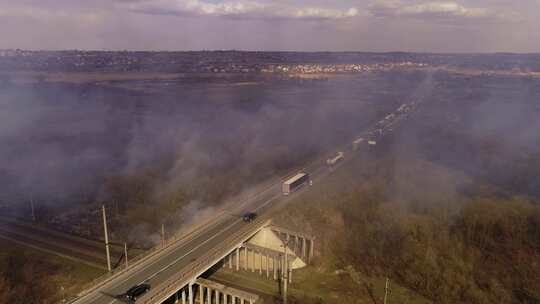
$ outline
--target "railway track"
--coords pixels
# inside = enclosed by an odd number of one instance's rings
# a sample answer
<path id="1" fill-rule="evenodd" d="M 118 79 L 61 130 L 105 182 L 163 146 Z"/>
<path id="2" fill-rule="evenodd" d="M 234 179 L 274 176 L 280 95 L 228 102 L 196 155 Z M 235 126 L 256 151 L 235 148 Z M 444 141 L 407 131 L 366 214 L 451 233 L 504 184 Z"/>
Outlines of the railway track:
<path id="1" fill-rule="evenodd" d="M 86 264 L 93 267 L 106 270 L 106 259 L 104 245 L 99 242 L 80 238 L 19 221 L 0 217 L 0 237 L 9 241 L 44 252 Z M 120 259 L 123 253 L 118 249 L 112 251 L 113 262 Z"/>

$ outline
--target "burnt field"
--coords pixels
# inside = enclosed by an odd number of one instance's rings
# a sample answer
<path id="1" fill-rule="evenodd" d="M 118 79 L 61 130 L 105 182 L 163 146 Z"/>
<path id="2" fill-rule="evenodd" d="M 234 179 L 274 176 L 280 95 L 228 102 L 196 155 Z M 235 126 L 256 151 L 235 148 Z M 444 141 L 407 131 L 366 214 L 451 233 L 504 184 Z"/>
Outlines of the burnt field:
<path id="1" fill-rule="evenodd" d="M 30 202 L 34 202 L 38 219 L 65 230 L 90 237 L 100 236 L 99 219 L 95 212 L 102 202 L 111 209 L 113 231 L 125 240 L 134 231 L 144 231 L 150 236 L 161 222 L 185 220 L 256 183 L 286 172 L 331 147 L 348 141 L 366 127 L 373 124 L 416 94 L 416 87 L 424 84 L 425 75 L 419 71 L 338 76 L 316 81 L 222 81 L 212 82 L 175 80 L 133 81 L 83 85 L 48 83 L 4 86 L 1 92 L 2 118 L 0 176 L 4 189 L 2 199 L 2 213 L 28 218 Z M 125 221 L 136 224 L 126 229 Z"/>
<path id="2" fill-rule="evenodd" d="M 439 70 L 428 77 L 424 71 L 341 75 L 310 81 L 260 78 L 196 76 L 192 78 L 110 81 L 87 84 L 37 83 L 25 85 L 6 85 L 1 89 L 0 177 L 4 190 L 1 198 L 1 214 L 26 218 L 30 216 L 30 201 L 34 202 L 38 220 L 63 230 L 90 238 L 98 238 L 102 234 L 97 210 L 103 202 L 110 210 L 113 240 L 133 242 L 142 234 L 148 236 L 148 245 L 159 240 L 159 227 L 163 222 L 171 229 L 190 222 L 194 217 L 212 212 L 214 206 L 256 184 L 288 172 L 329 149 L 347 142 L 406 102 L 417 100 L 422 102 L 420 109 L 407 123 L 407 128 L 394 130 L 395 140 L 407 143 L 399 146 L 398 155 L 419 154 L 424 158 L 455 168 L 512 192 L 535 196 L 539 196 L 536 178 L 539 158 L 538 117 L 540 113 L 538 79 L 529 77 L 474 76 L 457 74 Z"/>
<path id="3" fill-rule="evenodd" d="M 424 106 L 417 114 L 415 119 L 409 120 L 407 128 L 401 129 L 398 134 L 400 152 L 417 154 L 426 159 L 463 172 L 480 180 L 496 186 L 503 195 L 522 195 L 537 199 L 540 195 L 540 184 L 536 177 L 540 172 L 540 82 L 539 78 L 487 76 L 472 77 L 464 75 L 443 74 L 436 76 L 438 85 L 432 101 Z"/>

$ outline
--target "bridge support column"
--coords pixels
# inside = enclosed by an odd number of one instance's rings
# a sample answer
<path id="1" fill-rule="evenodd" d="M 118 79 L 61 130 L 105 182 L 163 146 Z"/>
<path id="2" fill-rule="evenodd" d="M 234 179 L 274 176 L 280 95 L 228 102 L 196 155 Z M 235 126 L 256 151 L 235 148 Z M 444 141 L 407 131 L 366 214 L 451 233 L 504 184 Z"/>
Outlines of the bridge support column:
<path id="1" fill-rule="evenodd" d="M 244 253 L 245 257 L 244 262 L 245 265 L 244 270 L 248 271 L 249 270 L 248 267 L 248 248 L 246 247 L 244 247 Z"/>
<path id="2" fill-rule="evenodd" d="M 301 245 L 301 253 L 302 251 L 301 255 L 302 259 L 305 259 L 306 257 L 306 239 L 304 238 L 300 239 L 302 240 Z"/>
<path id="3" fill-rule="evenodd" d="M 274 256 L 272 259 L 273 276 L 274 280 L 277 280 L 277 269 L 276 260 Z"/>
<path id="4" fill-rule="evenodd" d="M 259 269 L 259 274 L 262 275 L 263 265 L 263 256 L 262 252 L 259 252 L 259 264 L 260 262 Z"/>
<path id="5" fill-rule="evenodd" d="M 184 288 L 181 293 L 182 304 L 186 304 L 186 293 Z"/>
<path id="6" fill-rule="evenodd" d="M 252 250 L 251 253 L 252 260 L 251 269 L 252 272 L 255 272 L 255 257 L 256 253 L 255 250 Z"/>
<path id="7" fill-rule="evenodd" d="M 233 253 L 230 253 L 228 256 L 228 264 L 230 269 L 234 268 L 233 267 L 232 262 L 232 257 Z"/>
<path id="8" fill-rule="evenodd" d="M 220 294 L 219 290 L 215 290 L 215 304 L 219 304 L 220 302 L 219 303 L 220 298 Z"/>
<path id="9" fill-rule="evenodd" d="M 188 288 L 189 288 L 188 293 L 188 299 L 189 304 L 194 304 L 193 289 L 193 283 L 189 283 Z"/>
<path id="10" fill-rule="evenodd" d="M 199 284 L 199 298 L 200 304 L 204 304 L 204 288 L 203 286 Z"/>
<path id="11" fill-rule="evenodd" d="M 239 251 L 240 253 L 240 248 L 236 248 L 236 270 L 239 271 L 240 262 L 240 258 Z"/>
<path id="12" fill-rule="evenodd" d="M 266 277 L 269 278 L 269 257 L 266 253 L 265 255 L 265 259 L 266 273 Z"/>
<path id="13" fill-rule="evenodd" d="M 309 263 L 313 257 L 314 251 L 314 239 L 311 239 L 310 241 L 309 256 L 307 260 L 308 260 Z"/>
<path id="14" fill-rule="evenodd" d="M 287 271 L 288 271 L 288 274 L 289 284 L 292 283 L 292 265 L 289 263 Z"/>

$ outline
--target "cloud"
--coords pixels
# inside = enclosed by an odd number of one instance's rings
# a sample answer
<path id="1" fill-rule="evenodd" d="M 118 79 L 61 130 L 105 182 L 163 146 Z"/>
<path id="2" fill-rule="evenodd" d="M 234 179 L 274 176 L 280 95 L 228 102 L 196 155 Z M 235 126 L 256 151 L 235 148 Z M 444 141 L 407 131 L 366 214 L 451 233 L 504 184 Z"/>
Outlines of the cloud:
<path id="1" fill-rule="evenodd" d="M 103 16 L 100 11 L 76 11 L 76 12 L 66 9 L 52 9 L 40 7 L 36 7 L 21 5 L 13 5 L 15 6 L 4 7 L 0 6 L 0 18 L 28 18 L 41 21 L 62 20 L 66 20 L 71 22 L 98 23 L 103 20 Z"/>
<path id="2" fill-rule="evenodd" d="M 128 1 L 124 0 L 118 2 L 120 7 L 126 8 L 130 11 L 147 14 L 169 15 L 182 16 L 206 16 L 221 17 L 241 19 L 292 19 L 333 20 L 354 17 L 358 15 L 358 9 L 354 8 L 344 9 L 340 9 L 312 6 L 295 6 L 283 4 L 271 4 L 262 2 L 247 0 L 212 2 L 206 2 L 199 0 L 142 0 Z"/>
<path id="3" fill-rule="evenodd" d="M 475 20 L 492 21 L 508 21 L 516 19 L 518 17 L 515 12 L 498 10 L 479 7 L 467 7 L 456 2 L 452 1 L 438 1 L 415 4 L 407 4 L 397 0 L 380 0 L 369 7 L 369 12 L 376 17 L 392 17 L 415 18 L 426 20 L 435 20 L 448 22 L 457 21 Z"/>

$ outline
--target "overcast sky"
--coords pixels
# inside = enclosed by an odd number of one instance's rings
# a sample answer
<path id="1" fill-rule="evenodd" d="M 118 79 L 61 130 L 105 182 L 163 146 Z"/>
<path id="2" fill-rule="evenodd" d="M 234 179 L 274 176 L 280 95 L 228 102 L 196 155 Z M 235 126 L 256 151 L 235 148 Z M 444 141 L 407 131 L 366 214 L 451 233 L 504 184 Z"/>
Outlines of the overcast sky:
<path id="1" fill-rule="evenodd" d="M 404 51 L 439 52 L 540 52 L 540 0 L 467 0 L 445 1 L 403 0 L 158 0 L 0 0 L 0 48 L 53 49 L 203 50 L 228 49 L 252 50 L 335 51 Z"/>

